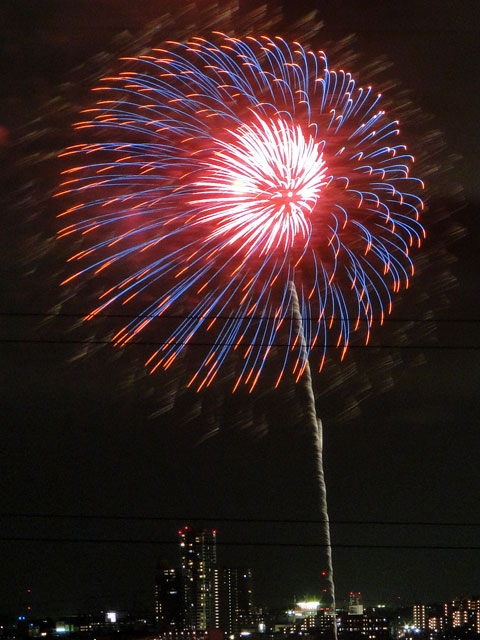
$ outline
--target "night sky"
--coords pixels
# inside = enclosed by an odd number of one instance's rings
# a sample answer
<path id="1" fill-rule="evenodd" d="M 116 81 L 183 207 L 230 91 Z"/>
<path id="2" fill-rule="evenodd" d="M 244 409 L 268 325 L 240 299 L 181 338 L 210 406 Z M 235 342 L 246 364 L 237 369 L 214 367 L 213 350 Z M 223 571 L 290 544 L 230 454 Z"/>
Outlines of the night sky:
<path id="1" fill-rule="evenodd" d="M 177 527 L 202 517 L 198 524 L 217 528 L 219 542 L 247 542 L 249 546 L 219 546 L 220 563 L 254 568 L 256 603 L 282 607 L 294 597 L 318 596 L 317 573 L 322 569 L 321 550 L 296 546 L 256 546 L 251 543 L 317 543 L 318 526 L 302 522 L 227 522 L 228 518 L 263 520 L 316 520 L 308 446 L 302 431 L 302 394 L 288 387 L 280 396 L 270 392 L 267 379 L 254 398 L 231 397 L 222 383 L 203 396 L 181 392 L 181 378 L 143 375 L 141 348 L 121 355 L 110 346 L 89 350 L 76 343 L 103 331 L 75 327 L 72 317 L 43 318 L 42 312 L 84 312 L 92 302 L 78 296 L 65 302 L 59 287 L 68 250 L 50 240 L 56 225 L 50 197 L 57 180 L 56 152 L 68 142 L 76 111 L 89 102 L 89 89 L 103 63 L 97 54 L 118 50 L 118 35 L 127 30 L 129 47 L 166 8 L 164 0 L 3 1 L 0 10 L 0 36 L 4 77 L 0 108 L 0 158 L 3 179 L 1 253 L 1 370 L 0 511 L 2 526 L 0 537 L 0 614 L 17 614 L 27 587 L 32 589 L 33 614 L 116 608 L 152 611 L 155 564 L 159 558 L 176 566 L 179 557 L 175 544 L 146 543 L 112 544 L 111 539 L 175 541 Z M 317 40 L 337 41 L 356 33 L 355 47 L 367 61 L 383 56 L 392 63 L 388 75 L 410 89 L 417 105 L 433 117 L 426 126 L 444 131 L 445 156 L 461 156 L 451 171 L 432 178 L 437 196 L 452 213 L 449 217 L 426 215 L 424 221 L 432 239 L 425 243 L 426 265 L 395 309 L 394 322 L 374 332 L 372 343 L 383 348 L 353 349 L 341 367 L 335 353 L 327 369 L 314 380 L 325 431 L 325 466 L 333 544 L 348 545 L 476 546 L 477 550 L 334 548 L 334 570 L 339 604 L 351 590 L 362 591 L 366 604 L 436 601 L 480 593 L 478 536 L 480 520 L 479 428 L 478 247 L 479 228 L 478 96 L 480 4 L 475 0 L 445 3 L 410 0 L 399 3 L 379 1 L 285 2 L 288 20 L 316 6 L 325 25 Z M 11 514 L 138 516 L 138 520 L 93 519 L 33 519 Z M 105 543 L 5 540 L 17 538 L 106 539 Z M 405 525 L 400 522 L 461 523 L 466 526 Z M 404 338 L 410 346 L 425 345 L 423 349 L 397 348 Z M 431 309 L 435 323 L 423 320 Z M 461 199 L 455 185 L 464 185 Z"/>

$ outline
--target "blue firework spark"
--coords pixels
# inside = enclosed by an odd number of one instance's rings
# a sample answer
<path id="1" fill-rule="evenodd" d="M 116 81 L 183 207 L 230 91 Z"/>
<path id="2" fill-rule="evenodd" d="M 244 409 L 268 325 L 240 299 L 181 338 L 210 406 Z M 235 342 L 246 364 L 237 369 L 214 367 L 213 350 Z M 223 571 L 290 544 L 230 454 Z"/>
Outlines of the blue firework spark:
<path id="1" fill-rule="evenodd" d="M 131 310 L 132 318 L 116 332 L 112 342 L 123 347 L 159 318 L 178 317 L 174 328 L 146 362 L 152 372 L 161 367 L 168 369 L 184 348 L 202 336 L 209 336 L 210 348 L 190 382 L 199 389 L 211 383 L 232 350 L 244 358 L 233 388 L 243 383 L 253 389 L 273 348 L 280 353 L 277 385 L 290 367 L 297 380 L 302 375 L 308 359 L 322 368 L 330 335 L 344 357 L 353 332 L 362 327 L 367 343 L 374 320 L 381 322 L 391 312 L 393 295 L 407 285 L 414 270 L 410 252 L 426 235 L 420 221 L 422 180 L 409 175 L 414 159 L 400 139 L 399 122 L 390 118 L 382 108 L 382 98 L 369 87 L 359 87 L 349 72 L 329 68 L 325 53 L 306 50 L 297 42 L 288 43 L 279 37 L 235 38 L 215 31 L 210 41 L 196 36 L 186 43 L 171 42 L 147 55 L 125 59 L 125 70 L 101 80 L 100 99 L 76 126 L 89 140 L 69 148 L 61 155 L 76 158 L 79 164 L 69 169 L 58 195 L 73 199 L 63 214 L 69 222 L 58 235 L 82 234 L 85 244 L 69 261 L 81 266 L 64 281 L 108 274 L 110 279 L 86 320 L 123 306 Z M 302 320 L 302 340 L 292 314 L 292 284 L 297 291 Z"/>

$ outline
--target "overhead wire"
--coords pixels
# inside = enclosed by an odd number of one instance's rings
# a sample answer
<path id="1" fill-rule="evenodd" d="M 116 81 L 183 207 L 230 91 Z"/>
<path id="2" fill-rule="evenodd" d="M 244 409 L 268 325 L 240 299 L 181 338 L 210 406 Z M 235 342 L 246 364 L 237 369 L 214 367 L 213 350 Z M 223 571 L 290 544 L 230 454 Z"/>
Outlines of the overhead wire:
<path id="1" fill-rule="evenodd" d="M 480 345 L 451 345 L 429 344 L 404 344 L 400 345 L 388 344 L 372 344 L 350 344 L 348 349 L 378 349 L 401 350 L 434 350 L 457 351 L 476 351 L 480 350 Z M 30 338 L 0 338 L 0 344 L 35 344 L 58 345 L 111 345 L 113 341 L 106 339 L 52 339 Z M 214 342 L 200 341 L 196 342 L 190 341 L 159 341 L 153 340 L 149 341 L 145 340 L 137 341 L 131 341 L 121 346 L 123 347 L 140 346 L 163 346 L 167 344 L 171 346 L 210 347 L 214 346 L 231 347 L 238 346 L 236 342 Z M 249 342 L 248 347 L 262 347 L 266 346 L 277 347 L 292 347 L 294 343 L 286 342 Z M 312 350 L 317 348 L 336 349 L 338 348 L 336 344 L 319 344 L 312 346 Z"/>
<path id="2" fill-rule="evenodd" d="M 0 536 L 0 542 L 23 542 L 46 543 L 101 544 L 143 544 L 166 545 L 178 545 L 178 541 L 174 540 L 131 538 L 84 538 L 80 537 L 74 538 L 65 537 L 7 536 Z M 329 546 L 338 549 L 390 549 L 421 550 L 480 550 L 480 545 L 439 545 L 389 544 L 365 544 L 333 543 Z M 301 548 L 324 548 L 329 545 L 323 543 L 283 542 L 216 541 L 216 545 L 224 546 L 247 547 L 278 547 Z"/>
<path id="3" fill-rule="evenodd" d="M 129 313 L 110 313 L 100 312 L 95 316 L 98 318 L 135 318 L 139 317 L 146 318 L 169 319 L 184 319 L 188 317 L 195 318 L 204 317 L 210 319 L 221 319 L 230 320 L 234 319 L 263 320 L 273 319 L 272 316 L 255 315 L 251 316 L 237 315 L 233 316 L 212 314 L 205 316 L 185 314 L 162 314 L 160 315 L 144 313 L 135 314 Z M 50 317 L 83 318 L 89 314 L 89 312 L 62 312 L 54 311 L 50 312 L 36 311 L 0 311 L 0 316 L 13 317 Z M 385 317 L 382 322 L 411 322 L 418 323 L 422 322 L 437 323 L 476 323 L 480 322 L 480 318 L 399 318 Z M 356 318 L 346 318 L 347 320 L 356 321 Z M 368 322 L 365 318 L 360 318 L 360 321 Z M 307 315 L 305 319 L 314 319 Z"/>
<path id="4" fill-rule="evenodd" d="M 176 521 L 187 522 L 226 522 L 252 524 L 322 524 L 326 521 L 319 519 L 279 518 L 231 517 L 220 516 L 216 517 L 196 517 L 181 515 L 170 516 L 148 515 L 129 515 L 117 514 L 109 515 L 103 514 L 99 515 L 93 514 L 65 514 L 29 513 L 6 512 L 0 514 L 0 518 L 63 519 L 131 521 L 157 521 L 172 522 Z M 420 526 L 451 527 L 480 527 L 480 522 L 420 521 L 382 520 L 335 520 L 329 519 L 330 524 L 341 525 L 395 526 Z"/>

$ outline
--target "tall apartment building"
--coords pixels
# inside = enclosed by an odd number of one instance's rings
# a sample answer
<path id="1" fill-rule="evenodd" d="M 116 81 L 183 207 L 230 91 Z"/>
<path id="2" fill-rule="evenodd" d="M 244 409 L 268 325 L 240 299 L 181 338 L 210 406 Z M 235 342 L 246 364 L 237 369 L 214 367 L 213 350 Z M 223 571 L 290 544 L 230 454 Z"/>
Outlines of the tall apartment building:
<path id="1" fill-rule="evenodd" d="M 208 631 L 219 629 L 230 634 L 240 635 L 242 631 L 257 629 L 260 617 L 253 611 L 252 598 L 252 570 L 245 568 L 218 568 L 217 563 L 216 538 L 216 530 L 196 530 L 186 526 L 179 531 L 180 568 L 175 569 L 160 563 L 157 567 L 155 589 L 155 618 L 159 630 L 171 632 L 187 632 Z"/>
<path id="2" fill-rule="evenodd" d="M 249 630 L 256 625 L 253 614 L 252 591 L 252 573 L 251 569 L 243 568 L 221 568 L 220 573 L 220 626 L 222 630 L 230 635 L 239 633 Z"/>
<path id="3" fill-rule="evenodd" d="M 219 572 L 217 566 L 216 543 L 216 530 L 195 530 L 186 526 L 179 531 L 181 564 L 180 570 L 183 594 L 184 629 L 198 631 L 219 628 Z"/>
<path id="4" fill-rule="evenodd" d="M 417 629 L 427 629 L 427 608 L 425 604 L 415 603 L 413 606 L 413 626 Z"/>

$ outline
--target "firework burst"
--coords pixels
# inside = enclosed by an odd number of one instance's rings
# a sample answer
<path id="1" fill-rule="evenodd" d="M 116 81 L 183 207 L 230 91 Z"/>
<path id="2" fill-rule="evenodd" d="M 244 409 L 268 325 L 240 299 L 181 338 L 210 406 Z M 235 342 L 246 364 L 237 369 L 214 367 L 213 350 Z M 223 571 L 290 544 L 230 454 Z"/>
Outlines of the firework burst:
<path id="1" fill-rule="evenodd" d="M 243 359 L 233 387 L 244 384 L 253 389 L 274 346 L 281 359 L 277 385 L 287 369 L 298 379 L 304 372 L 309 359 L 322 369 L 329 339 L 345 353 L 354 330 L 362 329 L 367 343 L 374 320 L 382 321 L 391 310 L 393 295 L 407 285 L 414 269 L 409 251 L 423 240 L 421 180 L 409 174 L 414 160 L 399 137 L 399 122 L 386 115 L 380 96 L 370 87 L 359 87 L 348 72 L 330 69 L 324 52 L 306 51 L 298 42 L 288 43 L 279 37 L 237 38 L 216 32 L 210 41 L 196 36 L 186 43 L 171 42 L 147 55 L 126 59 L 124 70 L 100 81 L 98 102 L 75 127 L 89 138 L 61 154 L 78 160 L 78 165 L 68 168 L 59 195 L 73 200 L 61 215 L 68 221 L 59 236 L 82 235 L 86 244 L 69 260 L 80 265 L 63 283 L 95 275 L 107 283 L 88 319 L 123 307 L 132 319 L 117 331 L 112 341 L 121 347 L 137 339 L 158 318 L 178 317 L 174 328 L 146 362 L 150 370 L 168 369 L 186 346 L 207 335 L 210 348 L 189 383 L 199 389 L 211 383 L 232 350 Z M 292 312 L 292 283 L 298 293 L 302 338 Z"/>

